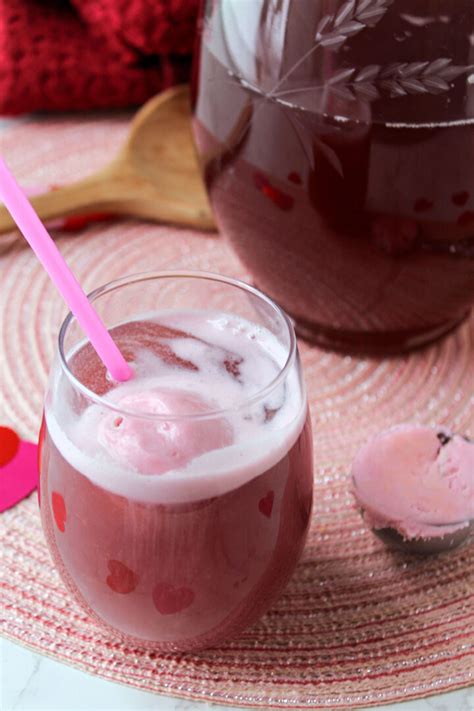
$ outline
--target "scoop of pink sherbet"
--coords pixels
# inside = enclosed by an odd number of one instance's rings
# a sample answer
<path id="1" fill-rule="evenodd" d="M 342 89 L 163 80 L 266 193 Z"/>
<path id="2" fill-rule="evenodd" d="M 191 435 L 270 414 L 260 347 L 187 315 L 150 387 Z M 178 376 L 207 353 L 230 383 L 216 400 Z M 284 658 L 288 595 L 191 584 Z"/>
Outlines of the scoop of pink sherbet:
<path id="1" fill-rule="evenodd" d="M 214 409 L 211 404 L 196 394 L 189 391 L 161 389 L 153 389 L 131 392 L 114 401 L 114 405 L 129 412 L 162 416 L 148 419 L 143 417 L 116 413 L 107 414 L 100 422 L 98 437 L 99 441 L 115 459 L 125 466 L 130 466 L 139 472 L 145 474 L 162 474 L 170 470 L 182 468 L 199 455 L 229 445 L 233 439 L 232 427 L 225 418 L 200 419 L 191 417 L 204 414 Z M 172 416 L 183 415 L 181 419 Z"/>
<path id="2" fill-rule="evenodd" d="M 354 494 L 363 511 L 366 522 L 375 529 L 394 528 L 405 538 L 427 538 L 452 533 L 465 527 L 474 516 L 474 443 L 440 429 L 416 425 L 402 424 L 377 435 L 360 449 L 353 462 L 352 471 Z M 437 526 L 443 525 L 442 532 Z"/>

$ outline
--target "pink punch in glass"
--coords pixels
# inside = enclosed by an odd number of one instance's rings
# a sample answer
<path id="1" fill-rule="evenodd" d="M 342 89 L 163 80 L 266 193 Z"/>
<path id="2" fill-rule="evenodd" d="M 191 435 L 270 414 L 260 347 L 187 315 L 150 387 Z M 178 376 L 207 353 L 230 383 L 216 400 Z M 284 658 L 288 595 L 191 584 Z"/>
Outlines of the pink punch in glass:
<path id="1" fill-rule="evenodd" d="M 58 353 L 51 374 L 41 435 L 41 511 L 46 540 L 62 578 L 83 607 L 108 628 L 131 642 L 164 650 L 190 650 L 217 644 L 238 633 L 258 619 L 285 586 L 302 552 L 310 520 L 312 501 L 312 445 L 309 415 L 293 329 L 287 317 L 272 301 L 253 288 L 227 278 L 193 272 L 144 274 L 126 278 L 96 290 L 90 297 L 135 374 L 129 383 L 114 383 L 70 314 L 60 330 Z"/>

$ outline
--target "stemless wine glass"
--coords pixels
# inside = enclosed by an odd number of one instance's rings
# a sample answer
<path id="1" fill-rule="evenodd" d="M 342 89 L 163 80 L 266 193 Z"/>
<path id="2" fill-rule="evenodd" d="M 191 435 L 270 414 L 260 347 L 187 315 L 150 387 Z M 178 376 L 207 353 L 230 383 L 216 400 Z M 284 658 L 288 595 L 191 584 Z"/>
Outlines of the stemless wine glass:
<path id="1" fill-rule="evenodd" d="M 448 331 L 468 314 L 474 295 L 474 5 L 472 0 L 290 0 L 272 1 L 209 0 L 204 4 L 200 50 L 196 58 L 193 87 L 194 133 L 207 190 L 218 225 L 258 285 L 281 304 L 296 321 L 297 332 L 324 345 L 349 351 L 396 352 L 423 344 Z"/>
<path id="2" fill-rule="evenodd" d="M 290 320 L 268 297 L 240 281 L 197 272 L 156 272 L 126 277 L 97 289 L 89 296 L 136 375 L 127 384 L 114 384 L 70 313 L 62 325 L 47 393 L 41 437 L 40 480 L 42 523 L 51 554 L 62 578 L 82 606 L 94 617 L 126 640 L 164 650 L 190 650 L 220 643 L 255 621 L 283 589 L 301 554 L 310 521 L 312 501 L 312 441 L 309 414 L 294 333 Z"/>

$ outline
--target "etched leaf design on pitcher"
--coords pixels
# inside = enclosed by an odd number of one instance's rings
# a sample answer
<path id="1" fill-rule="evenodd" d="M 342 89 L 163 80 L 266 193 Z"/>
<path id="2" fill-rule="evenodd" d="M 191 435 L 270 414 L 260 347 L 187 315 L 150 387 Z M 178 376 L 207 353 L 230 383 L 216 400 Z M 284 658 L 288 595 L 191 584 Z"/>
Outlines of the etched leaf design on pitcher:
<path id="1" fill-rule="evenodd" d="M 441 57 L 437 59 L 395 63 L 387 65 L 374 64 L 363 67 L 350 67 L 342 69 L 327 79 L 323 84 L 278 91 L 281 86 L 310 55 L 320 48 L 336 52 L 352 37 L 365 30 L 374 28 L 384 16 L 395 0 L 346 0 L 335 13 L 326 15 L 319 21 L 315 34 L 315 43 L 278 82 L 267 97 L 282 98 L 291 94 L 314 91 L 326 87 L 341 98 L 348 100 L 357 100 L 374 101 L 383 96 L 394 98 L 417 94 L 427 94 L 436 95 L 450 90 L 452 82 L 464 74 L 474 71 L 474 65 L 460 66 L 453 64 L 450 58 Z"/>
<path id="2" fill-rule="evenodd" d="M 450 89 L 450 82 L 474 68 L 453 65 L 450 58 L 441 58 L 431 61 L 400 63 L 394 63 L 385 67 L 378 65 L 370 65 L 360 69 L 354 67 L 342 70 L 328 79 L 327 84 L 335 94 L 349 100 L 360 98 L 370 101 L 375 100 L 384 95 L 394 98 L 408 95 L 421 94 L 439 94 Z"/>
<path id="3" fill-rule="evenodd" d="M 316 43 L 321 46 L 337 50 L 345 43 L 348 38 L 369 27 L 374 27 L 385 14 L 394 0 L 352 0 L 347 0 L 334 15 L 325 15 L 319 23 L 315 36 Z"/>

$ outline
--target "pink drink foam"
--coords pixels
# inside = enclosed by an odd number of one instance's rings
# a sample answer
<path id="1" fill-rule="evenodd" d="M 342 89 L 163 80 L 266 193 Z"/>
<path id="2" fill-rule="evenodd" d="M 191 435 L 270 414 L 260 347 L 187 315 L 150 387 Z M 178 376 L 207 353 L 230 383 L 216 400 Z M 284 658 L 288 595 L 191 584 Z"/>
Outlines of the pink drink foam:
<path id="1" fill-rule="evenodd" d="M 212 312 L 174 311 L 148 315 L 142 323 L 158 323 L 173 334 L 160 345 L 164 348 L 172 347 L 173 358 L 163 358 L 163 348 L 155 353 L 146 347 L 133 352 L 135 379 L 111 388 L 103 397 L 114 409 L 92 403 L 80 415 L 71 417 L 66 407 L 57 406 L 67 395 L 61 380 L 56 383 L 53 395 L 55 406 L 45 410 L 48 429 L 58 449 L 67 460 L 93 482 L 114 493 L 140 501 L 167 503 L 187 502 L 223 494 L 240 486 L 274 465 L 284 456 L 300 435 L 306 416 L 306 403 L 302 397 L 297 374 L 293 368 L 286 382 L 271 390 L 262 401 L 242 409 L 240 404 L 271 383 L 286 362 L 287 350 L 271 332 L 248 321 L 228 314 Z M 224 411 L 211 417 L 206 413 Z"/>
<path id="2" fill-rule="evenodd" d="M 427 538 L 454 533 L 469 524 L 469 520 L 474 518 L 474 444 L 461 437 L 425 426 L 404 424 L 392 428 L 376 436 L 360 449 L 353 462 L 352 472 L 355 498 L 363 509 L 366 522 L 375 529 L 393 528 L 406 538 Z"/>

